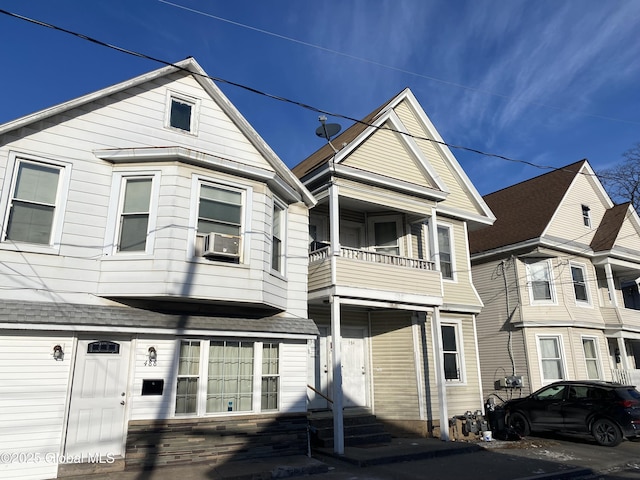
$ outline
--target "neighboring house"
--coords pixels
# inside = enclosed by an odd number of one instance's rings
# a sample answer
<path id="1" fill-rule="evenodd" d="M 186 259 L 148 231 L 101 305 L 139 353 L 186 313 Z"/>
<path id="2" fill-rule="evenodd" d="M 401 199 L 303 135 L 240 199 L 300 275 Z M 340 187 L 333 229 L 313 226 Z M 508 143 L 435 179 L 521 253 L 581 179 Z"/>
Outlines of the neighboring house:
<path id="1" fill-rule="evenodd" d="M 586 159 L 485 196 L 485 200 L 497 218 L 493 226 L 470 234 L 473 279 L 485 305 L 477 321 L 484 394 L 495 393 L 501 398 L 524 395 L 558 379 L 578 379 L 607 380 L 640 383 L 640 306 L 638 288 L 640 277 L 640 219 L 630 204 L 614 205 Z M 511 387 L 521 381 L 523 389 Z"/>
<path id="2" fill-rule="evenodd" d="M 52 478 L 75 462 L 147 466 L 161 464 L 306 452 L 307 353 L 319 331 L 307 315 L 308 209 L 315 199 L 252 128 L 192 58 L 0 126 L 0 379 L 2 383 L 0 399 L 0 477 L 18 479 Z"/>
<path id="3" fill-rule="evenodd" d="M 408 88 L 311 155 L 292 170 L 319 201 L 310 213 L 309 316 L 315 320 L 321 333 L 314 355 L 315 368 L 310 374 L 310 383 L 320 395 L 310 391 L 310 409 L 329 408 L 326 396 L 333 401 L 335 432 L 341 429 L 342 407 L 364 407 L 389 424 L 426 434 L 443 424 L 452 416 L 482 408 L 483 402 L 479 374 L 475 319 L 482 305 L 471 279 L 467 237 L 468 230 L 492 224 L 494 217 Z M 340 453 L 343 441 L 337 433 L 334 449 Z M 440 436 L 449 438 L 446 426 Z"/>

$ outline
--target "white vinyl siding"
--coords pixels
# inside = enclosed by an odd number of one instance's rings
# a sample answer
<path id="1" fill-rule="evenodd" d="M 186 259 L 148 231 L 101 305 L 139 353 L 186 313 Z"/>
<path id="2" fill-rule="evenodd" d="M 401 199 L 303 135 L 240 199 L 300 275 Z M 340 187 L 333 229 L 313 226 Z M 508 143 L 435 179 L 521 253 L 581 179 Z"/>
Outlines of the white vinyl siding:
<path id="1" fill-rule="evenodd" d="M 72 337 L 54 336 L 42 336 L 38 337 L 5 335 L 0 337 L 0 376 L 3 382 L 0 397 L 0 451 L 5 455 L 12 455 L 15 461 L 0 462 L 0 478 L 19 480 L 39 480 L 45 478 L 56 478 L 58 466 L 58 455 L 62 454 L 62 445 L 70 369 L 74 355 L 73 341 Z M 56 361 L 53 357 L 53 349 L 54 345 L 61 345 L 64 352 L 64 360 Z"/>

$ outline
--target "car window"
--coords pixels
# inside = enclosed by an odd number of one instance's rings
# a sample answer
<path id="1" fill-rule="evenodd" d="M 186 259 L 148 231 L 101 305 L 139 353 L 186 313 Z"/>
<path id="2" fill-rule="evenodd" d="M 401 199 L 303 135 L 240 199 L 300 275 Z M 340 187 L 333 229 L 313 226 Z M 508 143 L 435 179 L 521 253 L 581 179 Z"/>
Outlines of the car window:
<path id="1" fill-rule="evenodd" d="M 616 390 L 623 399 L 630 399 L 638 401 L 640 401 L 640 392 L 634 388 L 618 388 L 620 389 L 616 389 Z"/>
<path id="2" fill-rule="evenodd" d="M 570 386 L 569 389 L 569 394 L 568 398 L 571 400 L 583 400 L 589 398 L 591 392 L 589 388 L 585 386 Z"/>
<path id="3" fill-rule="evenodd" d="M 535 397 L 540 400 L 557 399 L 562 399 L 564 396 L 564 391 L 566 387 L 562 385 L 558 386 L 552 386 L 542 390 L 537 393 Z"/>

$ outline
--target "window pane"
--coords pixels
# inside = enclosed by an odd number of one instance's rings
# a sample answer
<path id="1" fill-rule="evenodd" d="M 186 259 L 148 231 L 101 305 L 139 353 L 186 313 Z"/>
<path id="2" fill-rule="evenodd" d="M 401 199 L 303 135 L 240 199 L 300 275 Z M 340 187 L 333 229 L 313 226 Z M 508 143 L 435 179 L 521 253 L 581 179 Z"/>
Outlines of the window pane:
<path id="1" fill-rule="evenodd" d="M 583 338 L 583 347 L 585 355 L 585 359 L 587 371 L 588 378 L 593 380 L 600 379 L 598 364 L 598 359 L 596 345 L 596 340 L 588 338 Z"/>
<path id="2" fill-rule="evenodd" d="M 459 379 L 459 375 L 457 361 L 457 354 L 445 353 L 444 356 L 444 365 L 445 379 L 450 380 L 454 380 Z"/>
<path id="3" fill-rule="evenodd" d="M 549 265 L 546 261 L 534 263 L 528 264 L 529 274 L 530 274 L 531 286 L 534 300 L 552 300 L 550 278 Z"/>
<path id="4" fill-rule="evenodd" d="M 206 408 L 206 412 L 241 411 L 248 411 L 252 410 L 253 386 L 254 344 L 234 341 L 211 341 L 209 351 L 209 363 Z"/>
<path id="5" fill-rule="evenodd" d="M 455 331 L 455 326 L 446 326 L 442 325 L 442 331 L 443 347 L 444 351 L 457 351 Z"/>
<path id="6" fill-rule="evenodd" d="M 204 198 L 200 200 L 200 205 L 199 216 L 202 218 L 223 222 L 239 224 L 240 222 L 241 210 L 241 206 L 226 204 L 211 200 L 205 199 Z"/>
<path id="7" fill-rule="evenodd" d="M 119 251 L 144 251 L 146 248 L 146 242 L 148 227 L 148 214 L 142 214 L 140 215 L 131 215 L 123 216 L 121 220 L 119 246 Z"/>
<path id="8" fill-rule="evenodd" d="M 181 343 L 180 352 L 178 375 L 198 375 L 199 369 L 200 346 L 199 342 L 193 342 L 187 341 Z"/>
<path id="9" fill-rule="evenodd" d="M 573 279 L 575 296 L 577 301 L 588 301 L 586 286 L 584 275 L 584 270 L 580 267 L 573 267 L 572 265 L 571 270 Z"/>
<path id="10" fill-rule="evenodd" d="M 172 99 L 171 107 L 170 120 L 170 124 L 172 127 L 181 129 L 187 131 L 191 131 L 191 113 L 192 107 L 190 104 L 179 101 L 175 99 Z"/>
<path id="11" fill-rule="evenodd" d="M 559 347 L 557 341 L 557 339 L 553 338 L 547 338 L 545 339 L 540 339 L 540 343 L 541 353 L 543 358 L 553 358 L 555 359 L 560 358 L 559 351 Z"/>
<path id="12" fill-rule="evenodd" d="M 563 370 L 561 352 L 558 338 L 540 338 L 539 341 L 543 378 L 546 380 L 557 380 L 565 378 Z"/>
<path id="13" fill-rule="evenodd" d="M 453 277 L 452 261 L 450 237 L 450 232 L 448 228 L 444 227 L 438 227 L 437 231 L 438 235 L 438 243 L 440 262 L 440 268 L 443 278 L 452 279 Z"/>
<path id="14" fill-rule="evenodd" d="M 198 230 L 199 234 L 215 233 L 219 233 L 239 236 L 242 217 L 242 193 L 217 188 L 202 184 L 200 192 Z"/>
<path id="15" fill-rule="evenodd" d="M 542 363 L 543 372 L 543 376 L 545 380 L 558 380 L 563 378 L 561 364 L 559 360 L 543 360 Z"/>
<path id="16" fill-rule="evenodd" d="M 147 213 L 149 210 L 150 197 L 151 193 L 152 179 L 148 178 L 142 179 L 127 179 L 126 183 L 125 192 L 123 212 L 126 213 Z"/>
<path id="17" fill-rule="evenodd" d="M 28 163 L 21 163 L 19 169 L 14 198 L 51 205 L 55 205 L 59 174 L 59 169 Z"/>
<path id="18" fill-rule="evenodd" d="M 10 240 L 42 244 L 49 244 L 50 242 L 54 211 L 54 207 L 48 206 L 24 203 L 14 200 L 12 205 L 8 223 L 6 238 Z"/>

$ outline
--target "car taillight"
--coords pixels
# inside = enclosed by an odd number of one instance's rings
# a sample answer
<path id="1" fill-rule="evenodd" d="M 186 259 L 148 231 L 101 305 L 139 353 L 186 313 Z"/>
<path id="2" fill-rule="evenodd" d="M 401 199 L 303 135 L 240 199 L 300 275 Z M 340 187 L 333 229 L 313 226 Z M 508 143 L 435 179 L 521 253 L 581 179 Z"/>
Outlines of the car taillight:
<path id="1" fill-rule="evenodd" d="M 621 400 L 623 401 L 619 401 L 618 403 L 625 408 L 630 408 L 635 406 L 639 406 L 640 402 L 633 400 Z"/>

